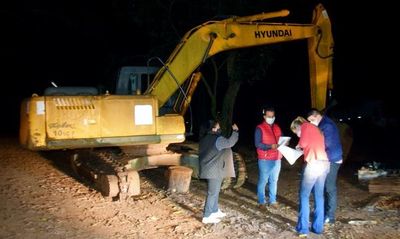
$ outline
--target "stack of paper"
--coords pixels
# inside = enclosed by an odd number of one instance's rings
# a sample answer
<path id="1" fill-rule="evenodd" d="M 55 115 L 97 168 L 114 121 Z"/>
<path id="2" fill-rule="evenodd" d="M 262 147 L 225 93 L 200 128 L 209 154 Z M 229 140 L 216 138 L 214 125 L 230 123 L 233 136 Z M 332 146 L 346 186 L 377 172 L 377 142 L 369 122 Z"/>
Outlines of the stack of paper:
<path id="1" fill-rule="evenodd" d="M 289 142 L 290 138 L 291 137 L 287 137 L 283 136 L 279 138 L 278 145 L 278 149 L 286 159 L 289 163 L 291 165 L 293 165 L 298 158 L 303 154 L 303 151 L 294 149 L 287 146 L 285 145 Z"/>

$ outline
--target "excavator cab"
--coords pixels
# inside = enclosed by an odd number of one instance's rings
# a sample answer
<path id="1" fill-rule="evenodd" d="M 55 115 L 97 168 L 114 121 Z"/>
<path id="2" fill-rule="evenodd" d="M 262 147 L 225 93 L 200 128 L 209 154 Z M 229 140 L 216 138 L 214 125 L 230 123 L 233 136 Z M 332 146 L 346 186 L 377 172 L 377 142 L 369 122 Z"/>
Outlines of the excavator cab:
<path id="1" fill-rule="evenodd" d="M 120 68 L 116 77 L 116 82 L 115 95 L 140 95 L 144 93 L 148 88 L 151 84 L 156 74 L 160 69 L 159 67 L 147 66 L 124 66 Z M 187 90 L 193 81 L 188 79 L 180 88 L 180 90 L 177 90 L 159 110 L 159 115 L 171 114 L 169 113 L 184 115 L 182 108 L 185 100 L 185 94 L 187 94 Z"/>
<path id="2" fill-rule="evenodd" d="M 115 94 L 120 95 L 140 95 L 147 90 L 147 89 L 159 68 L 155 67 L 137 66 L 124 66 L 119 69 L 116 79 L 116 85 Z"/>

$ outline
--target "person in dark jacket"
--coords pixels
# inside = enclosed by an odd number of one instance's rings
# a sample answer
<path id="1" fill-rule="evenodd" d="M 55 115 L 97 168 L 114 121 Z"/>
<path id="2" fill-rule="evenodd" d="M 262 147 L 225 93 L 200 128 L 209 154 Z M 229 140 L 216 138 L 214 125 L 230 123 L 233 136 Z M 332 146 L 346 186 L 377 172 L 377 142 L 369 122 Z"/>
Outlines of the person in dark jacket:
<path id="1" fill-rule="evenodd" d="M 207 179 L 207 194 L 205 202 L 202 223 L 218 223 L 226 214 L 219 209 L 218 204 L 219 195 L 223 179 L 226 177 L 235 177 L 235 174 L 233 160 L 233 153 L 231 149 L 236 143 L 239 136 L 237 124 L 232 125 L 233 132 L 229 138 L 222 136 L 219 123 L 215 121 L 212 125 L 211 130 L 200 140 L 199 147 L 200 179 Z"/>
<path id="2" fill-rule="evenodd" d="M 307 115 L 307 120 L 311 123 L 319 127 L 323 134 L 325 139 L 325 150 L 327 154 L 328 158 L 330 162 L 330 170 L 327 176 L 325 184 L 325 223 L 335 223 L 335 213 L 337 205 L 337 186 L 336 184 L 338 171 L 343 161 L 343 156 L 342 145 L 340 139 L 339 129 L 334 121 L 316 109 L 311 109 Z"/>

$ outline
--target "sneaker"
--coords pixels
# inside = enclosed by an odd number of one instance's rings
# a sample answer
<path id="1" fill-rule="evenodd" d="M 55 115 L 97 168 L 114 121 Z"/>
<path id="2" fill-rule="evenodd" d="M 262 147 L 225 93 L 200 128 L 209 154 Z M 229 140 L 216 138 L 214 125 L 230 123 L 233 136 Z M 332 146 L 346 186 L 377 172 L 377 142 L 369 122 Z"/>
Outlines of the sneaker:
<path id="1" fill-rule="evenodd" d="M 335 221 L 329 218 L 327 218 L 324 220 L 324 224 L 334 224 L 335 222 Z"/>
<path id="2" fill-rule="evenodd" d="M 207 217 L 203 217 L 202 222 L 202 223 L 207 224 L 212 223 L 216 224 L 214 223 L 218 223 L 222 220 L 221 219 L 214 217 L 211 215 Z"/>
<path id="3" fill-rule="evenodd" d="M 214 213 L 211 214 L 212 217 L 218 218 L 222 218 L 226 216 L 226 213 L 223 213 L 219 208 L 218 211 Z"/>
<path id="4" fill-rule="evenodd" d="M 298 235 L 298 237 L 303 238 L 307 238 L 307 236 L 309 235 L 305 234 L 302 233 Z"/>

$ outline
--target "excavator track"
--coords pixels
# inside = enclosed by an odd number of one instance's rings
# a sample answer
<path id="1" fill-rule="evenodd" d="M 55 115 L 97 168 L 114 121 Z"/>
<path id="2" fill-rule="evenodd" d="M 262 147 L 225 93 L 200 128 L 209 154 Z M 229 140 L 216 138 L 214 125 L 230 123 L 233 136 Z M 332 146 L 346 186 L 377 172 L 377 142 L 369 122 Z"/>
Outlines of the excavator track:
<path id="1" fill-rule="evenodd" d="M 140 181 L 138 171 L 133 169 L 128 169 L 126 166 L 132 158 L 132 156 L 117 149 L 103 149 L 99 150 L 85 150 L 75 151 L 71 158 L 71 167 L 76 174 L 94 183 L 95 188 L 102 193 L 103 196 L 112 199 L 124 200 L 130 196 L 140 195 Z"/>
<path id="2" fill-rule="evenodd" d="M 193 169 L 192 177 L 198 178 L 198 169 L 199 171 L 197 148 L 196 144 L 184 145 L 176 145 L 168 150 L 166 145 L 158 145 L 146 146 L 146 148 L 133 146 L 118 148 L 108 148 L 85 150 L 78 150 L 73 153 L 70 159 L 72 169 L 78 175 L 92 182 L 97 190 L 101 192 L 104 197 L 114 200 L 125 200 L 132 196 L 140 195 L 140 184 L 139 171 L 162 166 L 182 165 Z M 225 178 L 222 185 L 222 189 L 237 188 L 242 186 L 247 177 L 245 162 L 242 156 L 234 151 L 234 161 L 236 174 L 236 178 Z"/>
<path id="3" fill-rule="evenodd" d="M 223 190 L 233 188 L 237 188 L 241 187 L 244 184 L 247 177 L 247 172 L 245 163 L 244 158 L 238 153 L 233 151 L 234 165 L 236 176 L 235 178 L 225 178 L 221 186 L 222 191 Z"/>

